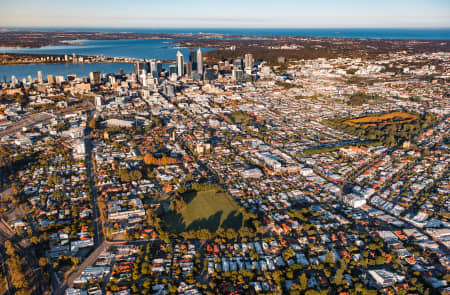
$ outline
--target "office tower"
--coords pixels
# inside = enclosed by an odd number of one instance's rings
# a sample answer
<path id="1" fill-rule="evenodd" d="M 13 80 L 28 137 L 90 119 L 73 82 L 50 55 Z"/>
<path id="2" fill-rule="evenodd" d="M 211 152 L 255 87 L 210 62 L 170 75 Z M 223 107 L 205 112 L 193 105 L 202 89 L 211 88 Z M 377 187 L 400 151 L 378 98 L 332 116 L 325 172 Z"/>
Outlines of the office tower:
<path id="1" fill-rule="evenodd" d="M 151 73 L 153 77 L 158 77 L 159 75 L 159 73 L 157 73 L 156 64 L 156 60 L 151 60 L 150 65 L 150 73 Z"/>
<path id="2" fill-rule="evenodd" d="M 169 76 L 173 74 L 177 74 L 177 66 L 175 65 L 169 65 Z"/>
<path id="3" fill-rule="evenodd" d="M 38 79 L 38 83 L 41 84 L 43 83 L 43 75 L 42 71 L 38 71 L 37 73 Z"/>
<path id="4" fill-rule="evenodd" d="M 142 75 L 141 74 L 144 69 L 147 74 L 150 70 L 150 64 L 145 62 L 136 62 L 134 66 L 136 76 Z"/>
<path id="5" fill-rule="evenodd" d="M 161 61 L 158 60 L 156 64 L 156 70 L 158 74 L 158 76 L 161 75 L 162 70 L 163 72 L 163 67 Z"/>
<path id="6" fill-rule="evenodd" d="M 197 71 L 199 74 L 203 74 L 203 58 L 201 49 L 199 48 L 197 51 Z"/>
<path id="7" fill-rule="evenodd" d="M 137 61 L 134 65 L 134 73 L 137 75 L 139 75 L 140 71 L 140 63 L 138 62 Z"/>
<path id="8" fill-rule="evenodd" d="M 238 58 L 234 60 L 233 63 L 233 67 L 237 69 L 242 69 L 243 67 L 243 62 L 242 58 Z"/>
<path id="9" fill-rule="evenodd" d="M 240 69 L 233 69 L 232 72 L 232 80 L 235 81 L 242 81 L 243 79 L 243 71 Z"/>
<path id="10" fill-rule="evenodd" d="M 18 83 L 18 79 L 13 75 L 12 74 L 11 80 L 12 84 L 17 85 Z"/>
<path id="11" fill-rule="evenodd" d="M 186 62 L 185 65 L 185 74 L 190 77 L 192 73 L 193 67 L 192 63 L 190 62 Z"/>
<path id="12" fill-rule="evenodd" d="M 164 86 L 163 91 L 164 95 L 171 97 L 175 96 L 175 86 L 171 84 L 167 83 Z"/>
<path id="13" fill-rule="evenodd" d="M 77 56 L 76 53 L 73 53 L 72 55 L 72 59 L 73 63 L 76 63 Z"/>
<path id="14" fill-rule="evenodd" d="M 62 84 L 64 81 L 64 77 L 60 75 L 58 76 L 56 76 L 56 83 L 58 84 Z"/>
<path id="15" fill-rule="evenodd" d="M 94 71 L 96 72 L 90 72 L 90 76 L 89 74 L 90 79 L 90 83 L 93 85 L 97 85 L 101 83 L 100 72 Z"/>
<path id="16" fill-rule="evenodd" d="M 52 76 L 51 74 L 47 76 L 47 79 L 48 83 L 53 84 L 54 82 L 53 74 Z"/>
<path id="17" fill-rule="evenodd" d="M 244 57 L 244 64 L 246 69 L 249 68 L 253 68 L 254 63 L 254 59 L 252 54 L 246 54 Z"/>
<path id="18" fill-rule="evenodd" d="M 184 75 L 184 59 L 183 54 L 179 51 L 178 50 L 176 58 L 177 66 L 177 75 L 180 77 Z"/>
<path id="19" fill-rule="evenodd" d="M 204 80 L 208 81 L 212 81 L 216 79 L 216 74 L 215 70 L 211 68 L 207 68 L 205 71 L 204 78 Z"/>
<path id="20" fill-rule="evenodd" d="M 161 61 L 152 60 L 150 63 L 150 71 L 153 77 L 159 77 L 162 71 L 162 66 Z"/>
<path id="21" fill-rule="evenodd" d="M 66 54 L 65 53 L 64 58 L 65 62 L 68 62 L 68 55 Z"/>
<path id="22" fill-rule="evenodd" d="M 193 70 L 197 70 L 197 51 L 195 50 L 190 50 L 189 55 L 189 60 L 192 64 L 192 66 Z"/>
<path id="23" fill-rule="evenodd" d="M 116 84 L 116 77 L 114 76 L 110 76 L 108 77 L 111 84 Z"/>
<path id="24" fill-rule="evenodd" d="M 32 76 L 30 75 L 28 75 L 28 82 L 31 83 L 32 81 Z"/>

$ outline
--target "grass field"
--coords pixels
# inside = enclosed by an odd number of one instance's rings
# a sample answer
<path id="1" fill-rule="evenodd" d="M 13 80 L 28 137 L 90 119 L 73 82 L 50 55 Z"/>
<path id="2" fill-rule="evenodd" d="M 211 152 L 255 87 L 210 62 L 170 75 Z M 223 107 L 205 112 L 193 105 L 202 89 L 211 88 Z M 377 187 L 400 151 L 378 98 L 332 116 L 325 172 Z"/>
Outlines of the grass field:
<path id="1" fill-rule="evenodd" d="M 187 205 L 179 213 L 171 212 L 166 219 L 166 223 L 169 231 L 179 233 L 186 231 L 204 229 L 208 229 L 212 232 L 215 232 L 219 227 L 224 229 L 231 228 L 238 229 L 242 226 L 243 220 L 243 216 L 240 212 L 240 207 L 227 193 L 219 193 L 214 190 L 209 190 L 211 191 L 192 192 L 188 199 Z"/>
<path id="2" fill-rule="evenodd" d="M 394 112 L 380 115 L 368 116 L 344 121 L 345 124 L 356 127 L 366 126 L 370 126 L 396 124 L 402 124 L 411 122 L 418 119 L 418 116 L 412 114 L 401 112 Z"/>

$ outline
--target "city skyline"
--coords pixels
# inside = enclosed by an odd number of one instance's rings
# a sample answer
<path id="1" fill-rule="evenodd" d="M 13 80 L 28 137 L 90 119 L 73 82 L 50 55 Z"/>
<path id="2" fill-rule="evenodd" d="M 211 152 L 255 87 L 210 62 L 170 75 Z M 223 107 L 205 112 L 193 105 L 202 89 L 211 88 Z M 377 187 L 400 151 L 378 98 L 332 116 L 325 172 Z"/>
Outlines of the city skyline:
<path id="1" fill-rule="evenodd" d="M 3 3 L 0 13 L 0 27 L 89 27 L 160 28 L 276 28 L 444 28 L 450 27 L 450 2 L 441 0 L 423 1 L 395 1 L 395 3 L 385 0 L 376 2 L 344 0 L 338 3 L 328 0 L 312 3 L 305 1 L 282 0 L 275 3 L 268 1 L 228 1 L 226 6 L 221 4 L 198 0 L 187 2 L 173 1 L 169 4 L 165 3 L 155 3 L 143 1 L 123 2 L 115 1 L 97 1 L 93 3 L 83 0 L 76 3 L 68 3 L 63 6 L 52 0 L 39 1 L 22 0 Z"/>

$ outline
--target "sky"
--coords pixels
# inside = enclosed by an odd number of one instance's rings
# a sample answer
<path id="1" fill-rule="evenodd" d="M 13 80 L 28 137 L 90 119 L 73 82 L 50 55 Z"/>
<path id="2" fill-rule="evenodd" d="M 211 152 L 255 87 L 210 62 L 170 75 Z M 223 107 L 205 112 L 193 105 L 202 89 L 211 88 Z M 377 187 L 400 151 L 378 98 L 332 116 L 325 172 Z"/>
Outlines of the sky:
<path id="1" fill-rule="evenodd" d="M 96 28 L 111 28 L 274 28 L 438 28 L 450 28 L 450 0 L 289 0 L 156 0 L 88 0 L 66 1 L 42 0 L 0 0 L 0 27 L 44 27 L 73 28 L 77 27 Z"/>

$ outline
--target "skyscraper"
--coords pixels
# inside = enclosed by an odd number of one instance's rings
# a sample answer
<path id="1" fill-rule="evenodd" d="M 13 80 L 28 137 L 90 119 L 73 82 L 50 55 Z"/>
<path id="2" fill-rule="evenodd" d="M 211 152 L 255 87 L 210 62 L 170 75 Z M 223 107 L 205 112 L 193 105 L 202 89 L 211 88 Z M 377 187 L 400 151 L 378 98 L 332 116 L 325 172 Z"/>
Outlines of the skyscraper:
<path id="1" fill-rule="evenodd" d="M 53 84 L 55 83 L 53 76 L 54 75 L 49 74 L 48 76 L 47 74 L 47 79 L 48 83 Z"/>
<path id="2" fill-rule="evenodd" d="M 137 76 L 141 75 L 143 69 L 144 70 L 148 73 L 150 69 L 150 65 L 149 63 L 141 62 L 136 62 L 134 66 L 135 72 L 135 73 Z"/>
<path id="3" fill-rule="evenodd" d="M 176 76 L 177 72 L 177 66 L 175 65 L 169 65 L 169 76 L 172 76 L 174 73 Z"/>
<path id="4" fill-rule="evenodd" d="M 242 81 L 244 76 L 243 73 L 244 72 L 240 69 L 233 69 L 232 72 L 232 80 L 235 81 Z"/>
<path id="5" fill-rule="evenodd" d="M 212 68 L 207 68 L 205 72 L 204 79 L 204 80 L 208 81 L 212 81 L 217 79 L 216 71 Z"/>
<path id="6" fill-rule="evenodd" d="M 179 51 L 177 53 L 176 63 L 177 61 L 177 73 L 179 77 L 180 77 L 184 75 L 184 58 L 183 54 Z"/>
<path id="7" fill-rule="evenodd" d="M 90 78 L 90 83 L 93 85 L 97 85 L 101 83 L 101 81 L 100 72 L 96 71 L 92 72 L 91 71 L 89 76 Z"/>
<path id="8" fill-rule="evenodd" d="M 38 71 L 37 73 L 38 79 L 38 83 L 41 84 L 43 83 L 43 75 L 42 71 Z"/>
<path id="9" fill-rule="evenodd" d="M 254 64 L 254 60 L 253 55 L 249 53 L 244 56 L 244 64 L 246 69 L 251 68 L 252 68 Z"/>
<path id="10" fill-rule="evenodd" d="M 185 72 L 187 76 L 191 76 L 193 68 L 192 63 L 190 62 L 186 62 L 185 65 Z"/>
<path id="11" fill-rule="evenodd" d="M 240 57 L 239 57 L 233 61 L 233 68 L 238 69 L 242 69 L 243 65 L 243 59 Z"/>
<path id="12" fill-rule="evenodd" d="M 203 74 L 203 61 L 202 52 L 200 48 L 197 51 L 197 71 L 199 74 Z"/>
<path id="13" fill-rule="evenodd" d="M 161 61 L 152 60 L 150 63 L 150 71 L 153 77 L 155 78 L 159 77 L 162 71 L 162 66 Z"/>
<path id="14" fill-rule="evenodd" d="M 192 66 L 193 70 L 197 70 L 197 51 L 195 50 L 191 50 L 189 53 L 189 60 L 192 64 Z"/>

